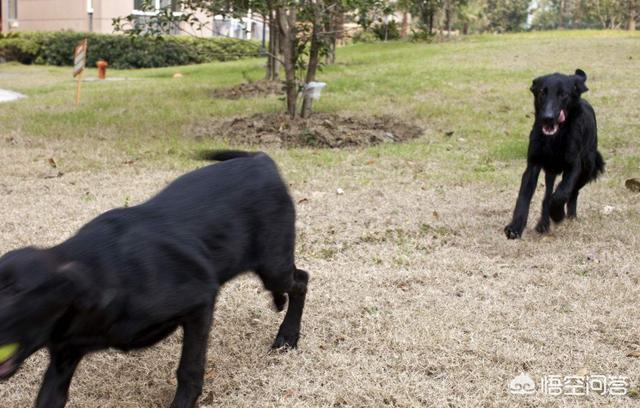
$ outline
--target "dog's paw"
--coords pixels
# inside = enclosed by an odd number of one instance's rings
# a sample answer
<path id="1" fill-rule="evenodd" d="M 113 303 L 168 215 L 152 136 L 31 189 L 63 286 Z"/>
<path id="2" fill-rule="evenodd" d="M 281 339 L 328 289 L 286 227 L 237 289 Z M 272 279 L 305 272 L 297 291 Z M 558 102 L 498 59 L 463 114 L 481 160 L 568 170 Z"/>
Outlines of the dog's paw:
<path id="1" fill-rule="evenodd" d="M 512 224 L 508 224 L 504 229 L 505 234 L 508 239 L 516 239 L 521 237 L 522 232 L 522 228 L 517 227 Z"/>
<path id="2" fill-rule="evenodd" d="M 549 213 L 551 218 L 555 223 L 559 223 L 562 222 L 565 217 L 565 215 L 564 202 L 560 201 L 552 201 L 550 204 L 550 209 Z"/>
<path id="3" fill-rule="evenodd" d="M 535 228 L 535 229 L 538 233 L 543 234 L 548 233 L 550 229 L 550 224 L 548 220 L 546 222 L 542 220 L 540 220 L 537 224 Z"/>
<path id="4" fill-rule="evenodd" d="M 272 345 L 272 350 L 279 350 L 284 351 L 297 348 L 297 344 L 299 339 L 299 333 L 278 333 L 277 337 Z"/>

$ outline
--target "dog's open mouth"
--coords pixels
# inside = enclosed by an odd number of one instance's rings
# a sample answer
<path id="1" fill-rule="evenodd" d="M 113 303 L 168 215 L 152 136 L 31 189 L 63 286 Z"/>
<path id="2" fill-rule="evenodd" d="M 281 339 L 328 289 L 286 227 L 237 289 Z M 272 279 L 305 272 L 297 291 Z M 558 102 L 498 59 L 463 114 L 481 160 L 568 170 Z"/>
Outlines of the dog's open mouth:
<path id="1" fill-rule="evenodd" d="M 543 133 L 548 136 L 552 136 L 556 134 L 558 131 L 561 123 L 562 124 L 566 119 L 566 115 L 564 110 L 561 110 L 559 115 L 557 119 L 552 123 L 548 123 L 543 125 L 542 128 Z"/>
<path id="2" fill-rule="evenodd" d="M 19 350 L 19 343 L 11 343 L 0 346 L 0 378 L 4 378 L 14 372 L 16 368 L 16 362 L 14 358 Z"/>

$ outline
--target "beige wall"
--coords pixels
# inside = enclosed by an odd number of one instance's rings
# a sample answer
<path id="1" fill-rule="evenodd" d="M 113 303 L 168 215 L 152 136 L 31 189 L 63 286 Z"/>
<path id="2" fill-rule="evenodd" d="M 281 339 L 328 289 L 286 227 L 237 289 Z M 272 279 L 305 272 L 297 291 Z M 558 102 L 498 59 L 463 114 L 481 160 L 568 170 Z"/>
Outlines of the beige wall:
<path id="1" fill-rule="evenodd" d="M 55 31 L 60 30 L 89 31 L 89 17 L 87 11 L 87 0 L 18 0 L 18 27 L 10 31 Z M 93 32 L 108 33 L 112 32 L 112 18 L 129 15 L 133 10 L 133 0 L 93 0 Z"/>
<path id="2" fill-rule="evenodd" d="M 68 29 L 76 31 L 84 31 L 88 29 L 88 21 L 86 11 L 86 0 L 18 0 L 18 26 L 14 31 L 31 31 L 54 30 Z"/>
<path id="3" fill-rule="evenodd" d="M 2 30 L 7 31 L 50 31 L 67 30 L 87 32 L 90 28 L 87 7 L 88 0 L 18 0 L 18 11 L 17 28 L 6 24 L 5 7 L 3 7 L 3 19 Z M 112 21 L 114 18 L 127 16 L 133 12 L 134 0 L 92 0 L 93 8 L 93 32 L 102 33 L 113 33 Z M 200 31 L 196 31 L 187 25 L 183 25 L 183 31 L 197 36 L 212 36 L 211 18 L 201 13 L 197 13 L 198 18 L 209 23 Z M 255 33 L 254 38 L 260 38 L 261 33 Z M 6 5 L 7 0 L 0 0 L 1 4 Z M 259 15 L 253 18 L 259 19 Z"/>
<path id="4" fill-rule="evenodd" d="M 133 0 L 93 0 L 94 4 L 94 32 L 109 33 L 113 32 L 112 23 L 113 18 L 126 16 L 132 13 L 133 9 Z"/>

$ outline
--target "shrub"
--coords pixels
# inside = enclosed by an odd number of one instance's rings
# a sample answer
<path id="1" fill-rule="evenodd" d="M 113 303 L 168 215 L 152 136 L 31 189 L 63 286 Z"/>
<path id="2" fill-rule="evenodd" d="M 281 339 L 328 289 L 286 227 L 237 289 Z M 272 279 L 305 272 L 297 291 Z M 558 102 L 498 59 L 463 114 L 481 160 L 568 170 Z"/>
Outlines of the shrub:
<path id="1" fill-rule="evenodd" d="M 225 38 L 197 38 L 185 36 L 147 37 L 132 37 L 121 35 L 84 33 L 61 31 L 46 33 L 25 33 L 13 38 L 0 38 L 0 56 L 6 54 L 5 59 L 30 63 L 64 66 L 73 64 L 73 48 L 84 38 L 88 38 L 87 66 L 94 66 L 97 59 L 103 59 L 109 62 L 111 67 L 119 69 L 161 67 L 238 59 L 260 55 L 258 42 Z"/>
<path id="2" fill-rule="evenodd" d="M 13 37 L 7 37 L 0 39 L 0 59 L 7 61 L 17 61 L 24 64 L 31 64 L 35 59 L 39 51 L 39 46 L 37 42 L 27 39 L 11 36 Z"/>
<path id="3" fill-rule="evenodd" d="M 367 30 L 357 31 L 353 36 L 352 39 L 354 43 L 372 43 L 378 41 L 378 36 L 377 38 L 376 34 L 371 31 Z"/>
<path id="4" fill-rule="evenodd" d="M 396 40 L 400 38 L 400 32 L 396 21 L 392 20 L 386 25 L 382 23 L 375 24 L 372 29 L 377 38 L 383 41 L 385 40 Z"/>
<path id="5" fill-rule="evenodd" d="M 434 34 L 429 33 L 428 29 L 423 25 L 419 25 L 418 30 L 411 30 L 411 33 L 409 37 L 411 42 L 429 42 L 427 43 L 433 42 L 434 38 Z"/>

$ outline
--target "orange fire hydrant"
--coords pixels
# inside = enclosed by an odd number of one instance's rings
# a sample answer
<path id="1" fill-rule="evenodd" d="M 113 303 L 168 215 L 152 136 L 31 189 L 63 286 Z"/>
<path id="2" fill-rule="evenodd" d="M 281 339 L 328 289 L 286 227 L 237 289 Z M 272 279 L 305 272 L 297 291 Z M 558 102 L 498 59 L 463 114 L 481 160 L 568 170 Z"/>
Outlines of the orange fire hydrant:
<path id="1" fill-rule="evenodd" d="M 106 70 L 108 66 L 108 65 L 107 61 L 101 59 L 96 62 L 96 65 L 98 69 L 98 78 L 103 81 L 106 77 Z"/>

